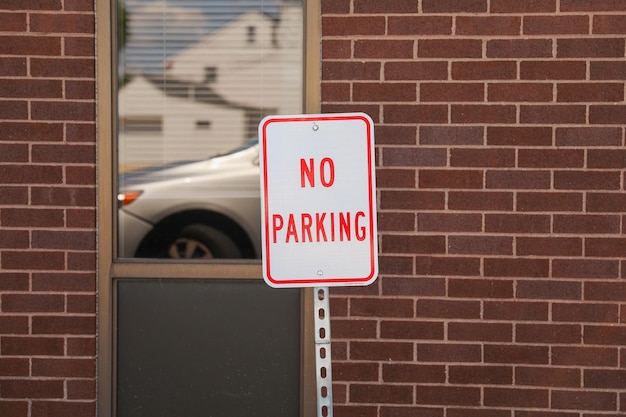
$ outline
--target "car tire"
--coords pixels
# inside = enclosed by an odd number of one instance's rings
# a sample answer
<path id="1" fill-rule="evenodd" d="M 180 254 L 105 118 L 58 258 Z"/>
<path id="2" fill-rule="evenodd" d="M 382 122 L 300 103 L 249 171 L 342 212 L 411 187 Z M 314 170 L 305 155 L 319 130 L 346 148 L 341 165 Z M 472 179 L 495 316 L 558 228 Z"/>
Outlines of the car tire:
<path id="1" fill-rule="evenodd" d="M 228 235 L 216 228 L 207 225 L 199 224 L 193 224 L 183 228 L 170 244 L 165 249 L 167 257 L 177 259 L 201 259 L 224 258 L 242 258 L 242 253 L 238 246 Z"/>

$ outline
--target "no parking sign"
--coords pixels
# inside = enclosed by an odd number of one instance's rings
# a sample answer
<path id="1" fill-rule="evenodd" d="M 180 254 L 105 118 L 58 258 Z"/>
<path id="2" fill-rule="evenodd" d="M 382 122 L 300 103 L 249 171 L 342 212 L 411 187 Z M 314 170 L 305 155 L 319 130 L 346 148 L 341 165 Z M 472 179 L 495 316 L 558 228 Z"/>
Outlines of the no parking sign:
<path id="1" fill-rule="evenodd" d="M 378 272 L 376 207 L 373 121 L 364 113 L 281 116 L 268 116 L 259 124 L 263 274 L 265 281 L 272 287 L 308 287 L 354 285 L 368 285 L 376 279 Z"/>

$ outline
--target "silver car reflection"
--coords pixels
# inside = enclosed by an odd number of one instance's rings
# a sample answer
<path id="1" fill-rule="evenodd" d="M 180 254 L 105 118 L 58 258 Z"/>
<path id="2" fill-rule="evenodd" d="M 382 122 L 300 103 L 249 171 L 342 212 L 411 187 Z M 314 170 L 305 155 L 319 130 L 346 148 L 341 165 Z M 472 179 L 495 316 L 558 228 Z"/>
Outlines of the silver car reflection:
<path id="1" fill-rule="evenodd" d="M 253 141 L 227 154 L 199 161 L 179 163 L 122 174 L 119 179 L 118 212 L 119 257 L 166 258 L 260 258 L 260 209 L 259 156 L 258 141 Z"/>

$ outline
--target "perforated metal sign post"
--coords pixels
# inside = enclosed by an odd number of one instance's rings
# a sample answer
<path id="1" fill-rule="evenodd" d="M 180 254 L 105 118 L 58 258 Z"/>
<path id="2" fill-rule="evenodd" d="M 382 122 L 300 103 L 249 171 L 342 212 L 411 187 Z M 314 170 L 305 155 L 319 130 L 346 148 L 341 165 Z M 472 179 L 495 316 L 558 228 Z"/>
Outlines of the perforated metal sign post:
<path id="1" fill-rule="evenodd" d="M 370 285 L 378 276 L 378 258 L 375 189 L 374 138 L 373 122 L 370 117 L 363 113 L 282 116 L 267 116 L 259 124 L 263 278 L 271 287 L 314 287 L 317 400 L 318 417 L 332 417 L 332 379 L 330 341 L 329 286 Z"/>

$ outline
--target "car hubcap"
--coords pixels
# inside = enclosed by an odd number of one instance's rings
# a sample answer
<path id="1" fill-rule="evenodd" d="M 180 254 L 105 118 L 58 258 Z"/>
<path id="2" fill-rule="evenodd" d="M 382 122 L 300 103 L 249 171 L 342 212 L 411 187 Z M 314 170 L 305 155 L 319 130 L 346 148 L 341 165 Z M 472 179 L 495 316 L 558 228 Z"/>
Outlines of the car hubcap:
<path id="1" fill-rule="evenodd" d="M 185 238 L 179 238 L 171 245 L 168 251 L 169 258 L 184 259 L 205 259 L 214 257 L 212 251 L 205 245 L 197 240 Z"/>

